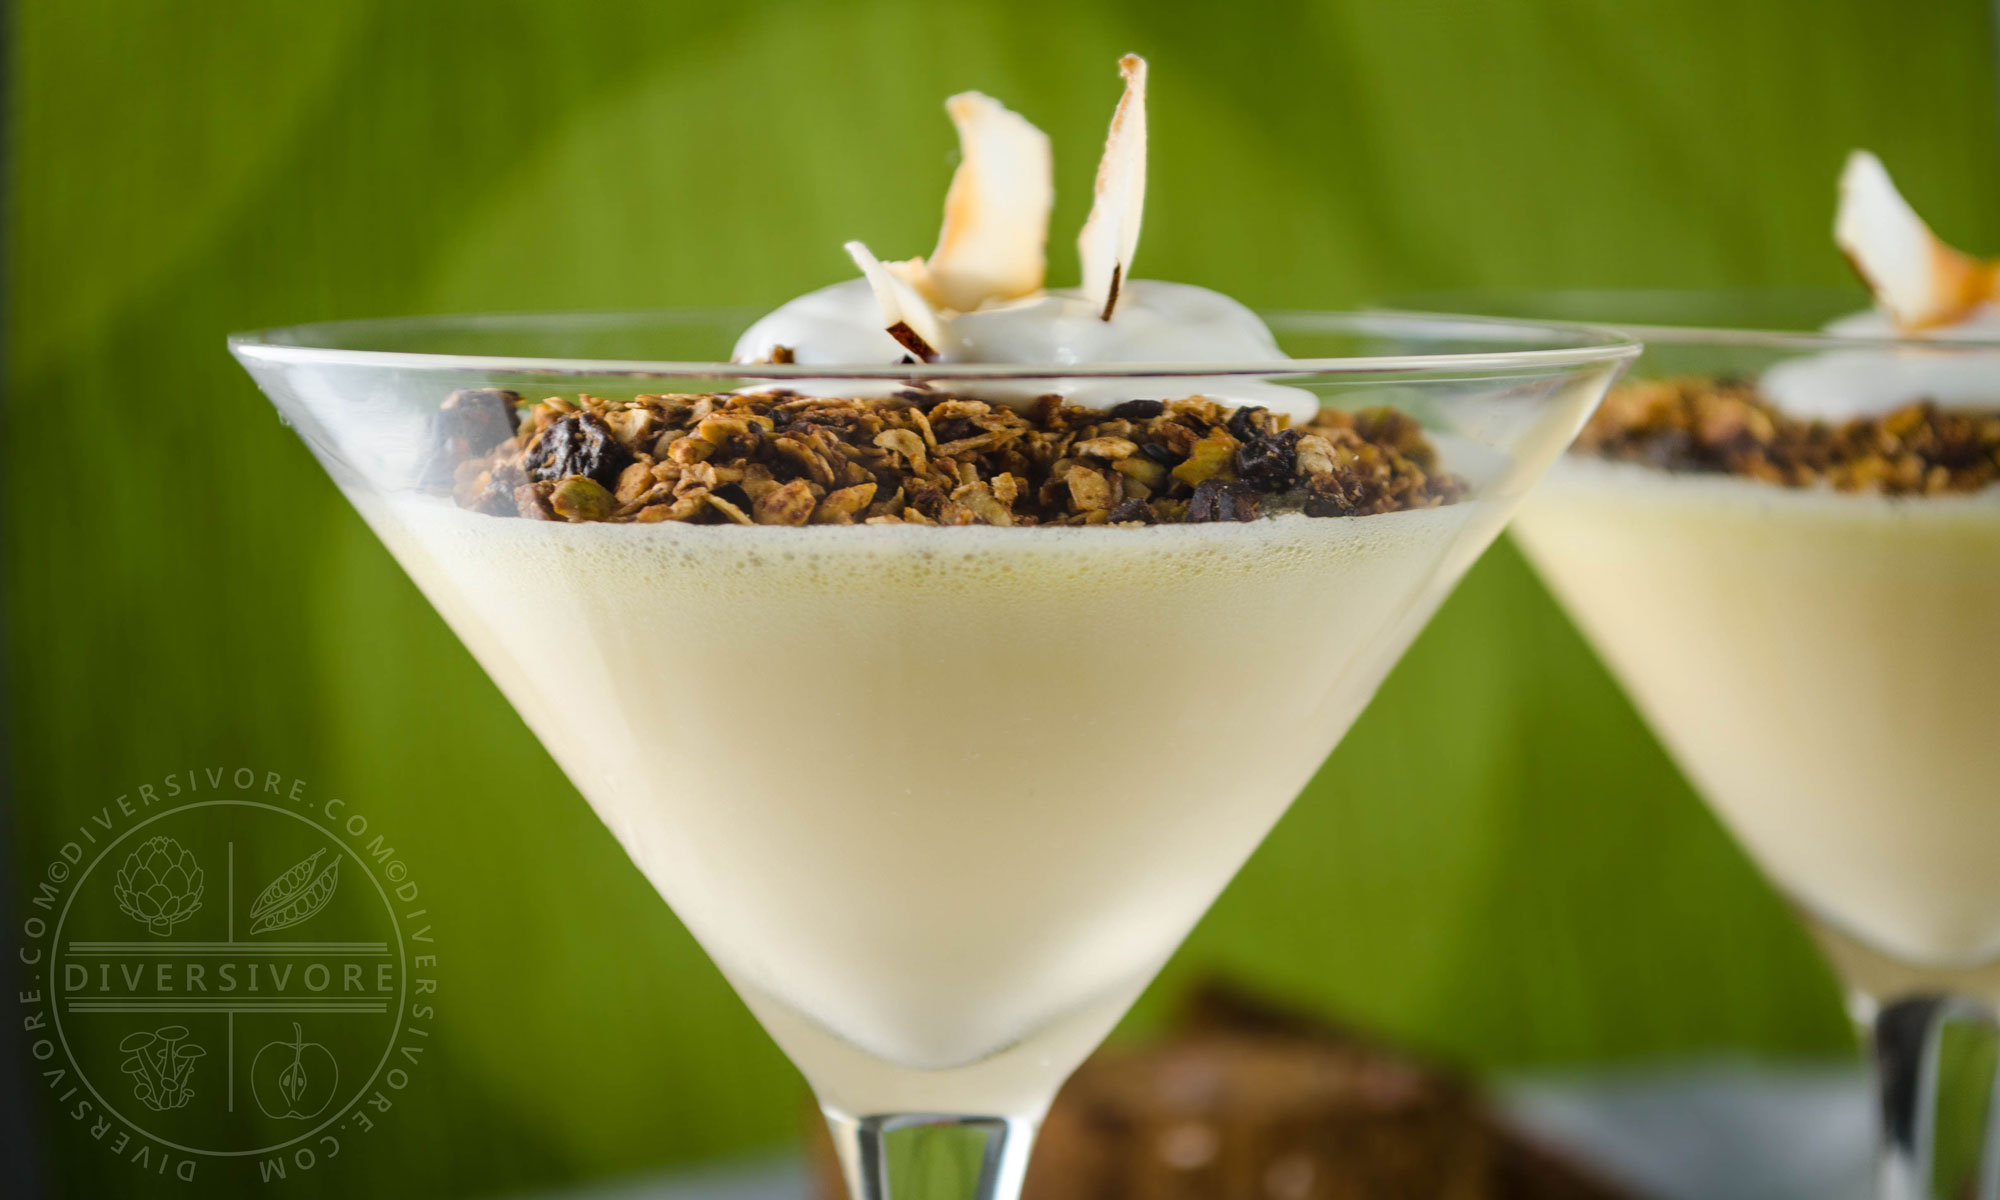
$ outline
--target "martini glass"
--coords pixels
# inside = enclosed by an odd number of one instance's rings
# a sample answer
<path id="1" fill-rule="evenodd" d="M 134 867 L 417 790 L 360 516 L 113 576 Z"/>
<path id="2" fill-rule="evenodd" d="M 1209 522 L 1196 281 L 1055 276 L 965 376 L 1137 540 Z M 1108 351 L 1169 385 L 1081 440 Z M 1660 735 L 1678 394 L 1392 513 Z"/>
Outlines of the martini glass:
<path id="1" fill-rule="evenodd" d="M 1952 1195 L 1979 1153 L 1939 1149 L 1940 1084 L 1949 1070 L 1983 1073 L 2000 986 L 2000 701 L 2000 490 L 1902 497 L 1798 487 L 1586 457 L 1578 450 L 1556 466 L 1519 513 L 1514 529 L 1521 545 L 1701 794 L 1799 911 L 1848 991 L 1851 1012 L 1875 1051 L 1884 1121 L 1881 1193 L 1897 1199 Z M 1836 337 L 1814 332 L 1859 306 L 1851 293 L 1735 291 L 1731 293 L 1587 293 L 1430 297 L 1426 308 L 1581 317 L 1615 322 L 1647 343 L 1635 379 L 1688 376 L 1753 380 L 1791 415 L 1842 417 L 1933 398 L 1946 408 L 2000 410 L 2000 340 Z M 1981 1196 L 2000 1195 L 2000 1170 L 1988 1131 Z"/>
<path id="2" fill-rule="evenodd" d="M 892 1172 L 889 1134 L 979 1142 L 978 1167 L 958 1193 L 1007 1200 L 1017 1193 L 1036 1125 L 1063 1079 L 1116 1022 L 1339 740 L 1414 635 L 1575 433 L 1637 345 L 1614 333 L 1566 326 L 1389 316 L 1296 315 L 1272 320 L 1295 360 L 1274 365 L 749 367 L 716 361 L 753 314 L 685 313 L 421 318 L 316 325 L 233 337 L 233 351 L 803 1073 L 828 1118 L 855 1200 L 944 1190 Z M 460 510 L 425 477 L 440 402 L 464 387 L 618 398 L 787 385 L 833 395 L 883 395 L 921 382 L 941 391 L 1028 396 L 1078 387 L 1142 400 L 1289 386 L 1336 407 L 1392 406 L 1417 419 L 1469 492 L 1455 504 L 1378 515 L 1126 528 L 828 527 L 564 524 Z"/>

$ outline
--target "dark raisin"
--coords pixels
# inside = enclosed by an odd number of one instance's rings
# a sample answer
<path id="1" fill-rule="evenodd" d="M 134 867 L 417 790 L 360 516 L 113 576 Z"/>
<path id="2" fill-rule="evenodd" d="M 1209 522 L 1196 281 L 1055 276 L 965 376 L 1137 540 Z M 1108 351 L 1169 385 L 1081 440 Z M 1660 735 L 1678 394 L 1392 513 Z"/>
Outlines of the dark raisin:
<path id="1" fill-rule="evenodd" d="M 1140 522 L 1150 525 L 1156 523 L 1156 517 L 1149 505 L 1137 499 L 1127 499 L 1112 509 L 1106 518 L 1111 522 Z"/>
<path id="2" fill-rule="evenodd" d="M 1294 430 L 1286 430 L 1272 435 L 1252 438 L 1241 445 L 1237 453 L 1237 473 L 1242 480 L 1262 492 L 1283 492 L 1296 484 L 1296 446 L 1302 434 Z"/>
<path id="3" fill-rule="evenodd" d="M 1227 422 L 1228 431 L 1239 440 L 1246 442 L 1275 431 L 1277 425 L 1266 408 L 1255 406 L 1236 409 Z"/>
<path id="4" fill-rule="evenodd" d="M 471 497 L 463 506 L 495 516 L 513 516 L 518 514 L 518 506 L 515 497 L 515 489 L 526 483 L 526 477 L 518 464 L 510 460 L 495 467 L 486 473 L 487 483 L 483 490 Z"/>
<path id="5" fill-rule="evenodd" d="M 1693 436 L 1682 430 L 1672 430 L 1656 436 L 1645 443 L 1642 449 L 1642 459 L 1647 465 L 1669 470 L 1686 468 L 1699 465 L 1701 461 Z"/>
<path id="6" fill-rule="evenodd" d="M 511 390 L 495 389 L 462 389 L 451 394 L 441 405 L 441 412 L 457 422 L 460 432 L 466 435 L 476 451 L 487 449 L 515 433 L 518 426 L 519 394 Z"/>
<path id="7" fill-rule="evenodd" d="M 1308 482 L 1308 494 L 1303 504 L 1305 515 L 1313 517 L 1342 517 L 1356 515 L 1361 511 L 1361 504 L 1351 488 L 1334 475 L 1313 476 Z"/>
<path id="8" fill-rule="evenodd" d="M 1166 409 L 1164 403 L 1158 400 L 1136 399 L 1123 402 L 1110 409 L 1110 415 L 1114 418 L 1121 418 L 1138 420 L 1149 419 L 1162 415 Z"/>
<path id="9" fill-rule="evenodd" d="M 483 456 L 516 432 L 518 393 L 496 389 L 462 389 L 447 396 L 432 422 L 431 451 L 423 469 L 420 487 L 448 490 L 452 485 L 458 465 L 472 458 Z"/>
<path id="10" fill-rule="evenodd" d="M 601 419 L 589 413 L 576 412 L 567 414 L 550 424 L 527 450 L 526 463 L 529 479 L 539 482 L 555 482 L 573 475 L 582 475 L 607 488 L 614 488 L 618 476 L 633 460 L 633 454 Z"/>
<path id="11" fill-rule="evenodd" d="M 1189 501 L 1186 520 L 1190 523 L 1225 521 L 1245 522 L 1257 518 L 1262 497 L 1253 489 L 1243 483 L 1210 478 L 1197 485 Z"/>
<path id="12" fill-rule="evenodd" d="M 935 482 L 927 478 L 913 478 L 905 482 L 906 505 L 915 509 L 935 521 L 940 517 L 948 497 L 945 491 Z"/>
<path id="13" fill-rule="evenodd" d="M 1140 444 L 1139 449 L 1144 456 L 1156 463 L 1170 468 L 1178 465 L 1185 460 L 1185 455 L 1178 453 L 1170 447 L 1162 443 L 1148 442 Z"/>

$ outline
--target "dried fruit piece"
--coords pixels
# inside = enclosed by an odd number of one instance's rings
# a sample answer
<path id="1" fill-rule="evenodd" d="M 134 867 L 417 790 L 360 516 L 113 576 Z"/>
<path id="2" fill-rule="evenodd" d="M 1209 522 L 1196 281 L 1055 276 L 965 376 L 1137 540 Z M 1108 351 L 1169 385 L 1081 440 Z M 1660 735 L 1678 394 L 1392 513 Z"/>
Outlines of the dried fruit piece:
<path id="1" fill-rule="evenodd" d="M 1225 430 L 1219 427 L 1209 431 L 1201 440 L 1195 443 L 1187 459 L 1171 470 L 1172 477 L 1192 486 L 1216 477 L 1233 478 L 1235 452 L 1238 446 L 1238 441 Z"/>
<path id="2" fill-rule="evenodd" d="M 1277 419 L 1266 408 L 1259 406 L 1249 406 L 1233 410 L 1225 424 L 1232 435 L 1242 441 L 1248 441 L 1277 432 L 1279 427 Z"/>
<path id="3" fill-rule="evenodd" d="M 1240 445 L 1237 454 L 1237 474 L 1243 481 L 1263 492 L 1283 492 L 1295 486 L 1297 473 L 1296 447 L 1302 436 L 1297 430 L 1285 430 L 1266 436 L 1256 436 Z"/>
<path id="4" fill-rule="evenodd" d="M 1261 502 L 1261 495 L 1245 483 L 1210 478 L 1197 486 L 1188 502 L 1186 520 L 1190 523 L 1225 521 L 1247 522 L 1257 517 Z"/>
<path id="5" fill-rule="evenodd" d="M 421 486 L 431 490 L 443 490 L 452 486 L 457 465 L 468 458 L 486 454 L 501 442 L 514 436 L 517 426 L 518 393 L 496 389 L 462 389 L 447 396 L 434 420 L 431 441 L 432 449 L 422 473 Z"/>
<path id="6" fill-rule="evenodd" d="M 633 452 L 622 443 L 602 418 L 589 412 L 565 414 L 548 425 L 528 446 L 525 465 L 529 479 L 536 482 L 555 482 L 570 476 L 583 476 L 606 488 L 615 486 L 620 473 L 633 459 Z"/>

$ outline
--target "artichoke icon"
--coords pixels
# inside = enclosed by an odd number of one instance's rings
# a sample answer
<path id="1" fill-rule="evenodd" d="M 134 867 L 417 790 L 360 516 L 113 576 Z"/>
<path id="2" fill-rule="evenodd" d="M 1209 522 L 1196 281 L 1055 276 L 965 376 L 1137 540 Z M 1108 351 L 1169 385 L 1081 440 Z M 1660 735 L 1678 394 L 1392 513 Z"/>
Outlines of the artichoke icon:
<path id="1" fill-rule="evenodd" d="M 145 925 L 156 936 L 166 937 L 175 925 L 190 918 L 200 909 L 203 890 L 203 873 L 192 854 L 171 837 L 155 835 L 133 851 L 117 874 L 114 893 L 122 912 Z"/>

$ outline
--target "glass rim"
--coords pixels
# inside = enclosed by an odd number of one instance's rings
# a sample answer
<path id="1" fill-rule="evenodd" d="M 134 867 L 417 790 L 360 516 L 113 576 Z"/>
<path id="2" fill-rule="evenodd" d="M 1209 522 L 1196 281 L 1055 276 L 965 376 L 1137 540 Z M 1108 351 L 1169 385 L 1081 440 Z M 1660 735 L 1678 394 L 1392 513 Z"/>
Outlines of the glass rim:
<path id="1" fill-rule="evenodd" d="M 1545 303 L 1558 312 L 1561 305 L 1613 308 L 1619 303 L 1704 302 L 1716 307 L 1747 299 L 1834 302 L 1856 300 L 1852 292 L 1829 288 L 1742 287 L 1734 288 L 1621 288 L 1467 289 L 1403 295 L 1381 303 L 1379 311 L 1401 315 L 1429 316 L 1452 320 L 1489 318 L 1480 302 Z M 1870 349 L 1920 350 L 1945 353 L 2000 350 L 2000 332 L 1988 337 L 1942 337 L 1913 334 L 1859 334 L 1820 330 L 1785 330 L 1710 324 L 1623 320 L 1593 317 L 1587 324 L 1625 334 L 1643 344 L 1728 345 L 1807 350 Z M 1536 321 L 1540 318 L 1492 317 L 1492 319 Z"/>
<path id="2" fill-rule="evenodd" d="M 1058 364 L 971 363 L 841 364 L 779 364 L 495 355 L 356 348 L 334 344 L 337 335 L 514 326 L 524 329 L 601 326 L 641 319 L 716 319 L 740 313 L 731 308 L 665 308 L 661 309 L 425 315 L 316 322 L 229 334 L 228 347 L 239 360 L 285 366 L 335 365 L 525 377 L 724 378 L 922 382 L 1065 379 L 1276 377 L 1554 369 L 1632 361 L 1643 346 L 1625 331 L 1605 325 L 1376 309 L 1335 311 L 1269 310 L 1257 314 L 1277 329 L 1305 333 L 1403 333 L 1444 339 L 1453 329 L 1517 335 L 1524 348 L 1417 354 L 1291 358 L 1274 361 Z M 744 328 L 765 310 L 742 309 Z"/>

